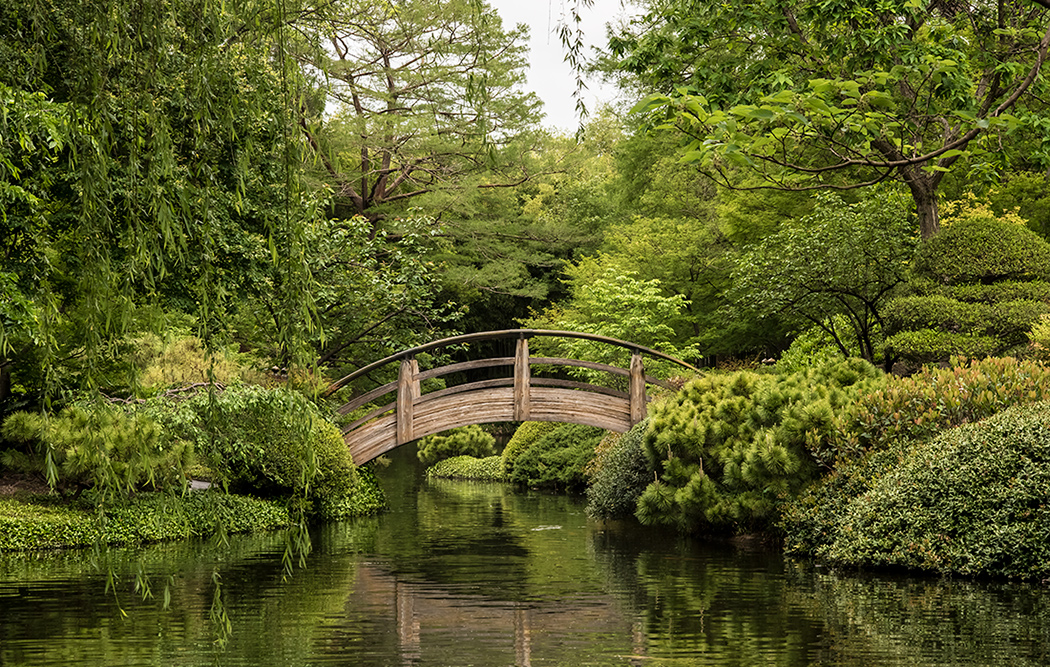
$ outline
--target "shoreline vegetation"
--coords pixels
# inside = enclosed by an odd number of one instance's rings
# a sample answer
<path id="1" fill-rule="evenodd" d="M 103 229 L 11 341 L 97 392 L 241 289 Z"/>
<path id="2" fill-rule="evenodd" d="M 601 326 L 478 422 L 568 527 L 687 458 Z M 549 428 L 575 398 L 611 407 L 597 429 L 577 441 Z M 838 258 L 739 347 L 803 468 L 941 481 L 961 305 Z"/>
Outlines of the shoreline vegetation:
<path id="1" fill-rule="evenodd" d="M 517 483 L 522 486 L 587 493 L 589 515 L 596 520 L 635 518 L 642 523 L 715 538 L 754 535 L 779 542 L 787 555 L 847 567 L 904 569 L 934 573 L 1046 580 L 1050 569 L 1050 368 L 1034 360 L 988 358 L 981 360 L 954 359 L 946 368 L 928 366 L 909 377 L 886 375 L 859 359 L 834 360 L 800 371 L 761 369 L 709 374 L 686 383 L 682 391 L 654 402 L 647 420 L 625 435 L 607 434 L 581 458 L 564 437 L 570 427 L 526 422 L 498 457 L 456 456 L 429 467 L 426 476 Z"/>

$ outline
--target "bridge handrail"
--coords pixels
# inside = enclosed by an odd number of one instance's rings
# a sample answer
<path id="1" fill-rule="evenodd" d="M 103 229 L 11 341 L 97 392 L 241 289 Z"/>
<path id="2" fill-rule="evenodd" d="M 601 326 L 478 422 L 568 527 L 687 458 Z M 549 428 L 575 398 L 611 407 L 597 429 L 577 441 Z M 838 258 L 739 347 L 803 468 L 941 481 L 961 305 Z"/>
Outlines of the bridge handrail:
<path id="1" fill-rule="evenodd" d="M 325 392 L 328 396 L 343 386 L 364 375 L 391 362 L 411 357 L 432 350 L 453 345 L 494 339 L 513 338 L 530 338 L 538 336 L 584 339 L 615 345 L 629 350 L 674 363 L 696 372 L 701 372 L 697 368 L 686 362 L 651 348 L 610 337 L 594 334 L 568 331 L 533 329 L 511 329 L 458 335 L 407 349 L 367 365 L 332 383 Z"/>

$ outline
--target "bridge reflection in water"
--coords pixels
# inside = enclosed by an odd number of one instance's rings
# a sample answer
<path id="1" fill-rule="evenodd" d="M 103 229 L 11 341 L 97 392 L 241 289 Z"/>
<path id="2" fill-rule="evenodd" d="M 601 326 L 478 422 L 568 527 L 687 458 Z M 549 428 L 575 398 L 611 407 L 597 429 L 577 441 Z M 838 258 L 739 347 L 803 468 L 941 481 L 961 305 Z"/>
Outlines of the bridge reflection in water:
<path id="1" fill-rule="evenodd" d="M 428 632 L 437 634 L 469 628 L 472 635 L 484 637 L 489 644 L 494 636 L 505 635 L 508 650 L 513 630 L 514 667 L 531 667 L 533 656 L 533 638 L 554 635 L 612 636 L 633 638 L 631 656 L 617 656 L 628 661 L 620 664 L 643 664 L 647 653 L 647 643 L 641 621 L 629 618 L 622 609 L 608 598 L 602 600 L 586 599 L 574 604 L 570 599 L 547 603 L 498 602 L 481 595 L 470 596 L 422 583 L 404 582 L 376 565 L 358 565 L 355 594 L 368 599 L 368 608 L 392 608 L 396 620 L 397 638 L 401 665 L 415 665 L 423 661 L 423 635 Z"/>
<path id="2" fill-rule="evenodd" d="M 564 331 L 517 329 L 476 333 L 448 338 L 406 350 L 369 365 L 333 383 L 330 392 L 389 364 L 399 363 L 399 380 L 381 386 L 354 399 L 337 410 L 342 415 L 349 414 L 389 394 L 396 394 L 394 402 L 380 406 L 343 428 L 343 434 L 355 462 L 361 465 L 399 446 L 434 433 L 472 424 L 517 421 L 551 421 L 589 425 L 617 432 L 625 432 L 646 417 L 647 384 L 668 386 L 666 382 L 644 374 L 643 356 L 665 360 L 695 371 L 694 367 L 670 355 L 629 342 L 598 335 Z M 540 336 L 582 339 L 627 349 L 631 352 L 629 367 L 625 368 L 579 359 L 536 357 L 530 356 L 529 339 Z M 416 356 L 436 349 L 482 341 L 516 338 L 515 356 L 482 358 L 421 371 Z M 582 368 L 601 371 L 628 379 L 628 391 L 558 378 L 534 377 L 531 370 L 532 365 Z M 422 394 L 421 381 L 498 366 L 513 366 L 513 376 L 466 383 Z"/>

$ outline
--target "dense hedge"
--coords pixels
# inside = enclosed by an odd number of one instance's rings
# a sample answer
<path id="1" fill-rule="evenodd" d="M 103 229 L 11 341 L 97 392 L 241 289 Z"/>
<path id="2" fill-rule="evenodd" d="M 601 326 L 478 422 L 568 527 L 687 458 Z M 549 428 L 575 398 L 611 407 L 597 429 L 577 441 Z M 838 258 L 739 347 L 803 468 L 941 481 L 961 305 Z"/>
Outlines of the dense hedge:
<path id="1" fill-rule="evenodd" d="M 956 222 L 919 246 L 914 263 L 916 273 L 929 277 L 940 284 L 989 283 L 1005 280 L 1050 280 L 1050 246 L 1042 238 L 1022 225 L 1010 224 L 988 219 L 965 219 Z"/>
<path id="2" fill-rule="evenodd" d="M 898 566 L 949 572 L 1031 578 L 1050 577 L 1050 404 L 1044 402 L 1011 408 L 982 422 L 965 425 L 912 445 L 901 439 L 885 449 L 875 451 L 799 499 L 784 516 L 787 551 L 812 554 L 837 562 L 856 565 Z"/>
<path id="3" fill-rule="evenodd" d="M 521 424 L 515 431 L 513 435 L 504 448 L 502 455 L 503 469 L 506 474 L 510 475 L 519 454 L 545 435 L 562 426 L 559 422 L 547 422 L 529 421 Z"/>
<path id="4" fill-rule="evenodd" d="M 574 424 L 559 424 L 557 428 L 535 441 L 517 456 L 510 477 L 516 483 L 532 487 L 551 487 L 574 492 L 584 491 L 587 481 L 585 470 L 595 455 L 595 449 L 605 432 L 597 427 Z"/>
<path id="5" fill-rule="evenodd" d="M 230 533 L 270 530 L 289 525 L 289 515 L 284 507 L 274 502 L 214 492 L 195 492 L 182 497 L 151 493 L 140 494 L 123 504 L 109 506 L 100 514 L 89 498 L 75 504 L 64 504 L 53 498 L 36 498 L 29 500 L 0 499 L 0 550 L 46 549 L 90 546 L 94 544 L 138 544 L 212 535 L 221 528 Z"/>
<path id="6" fill-rule="evenodd" d="M 1005 353 L 1026 342 L 1028 333 L 1050 309 L 1050 244 L 1022 226 L 984 217 L 959 220 L 921 246 L 916 255 L 910 296 L 897 297 L 883 309 L 884 351 L 888 359 L 903 361 L 912 368 L 925 363 L 946 361 L 951 355 L 982 356 Z"/>
<path id="7" fill-rule="evenodd" d="M 599 452 L 587 491 L 587 514 L 596 519 L 616 519 L 634 515 L 638 498 L 652 479 L 652 471 L 641 445 L 649 424 L 647 419 L 635 425 L 627 434 L 615 439 L 610 449 Z"/>
<path id="8" fill-rule="evenodd" d="M 499 455 L 480 458 L 467 455 L 463 455 L 442 460 L 429 467 L 426 472 L 426 478 L 442 478 L 500 482 L 508 481 L 508 477 L 503 471 L 503 462 Z"/>
<path id="9" fill-rule="evenodd" d="M 887 356 L 908 361 L 920 365 L 944 361 L 954 356 L 967 357 L 986 357 L 1003 348 L 1004 344 L 997 338 L 990 336 L 951 332 L 931 329 L 922 329 L 910 331 L 902 331 L 888 337 L 883 345 Z"/>
<path id="10" fill-rule="evenodd" d="M 867 451 L 886 448 L 896 441 L 931 438 L 943 430 L 984 419 L 1015 405 L 1050 400 L 1050 367 L 1036 361 L 994 357 L 977 360 L 954 359 L 950 368 L 925 367 L 910 377 L 890 376 L 884 385 L 862 394 L 839 412 L 834 436 L 817 442 L 812 450 L 815 456 L 829 465 L 837 461 L 857 460 Z"/>

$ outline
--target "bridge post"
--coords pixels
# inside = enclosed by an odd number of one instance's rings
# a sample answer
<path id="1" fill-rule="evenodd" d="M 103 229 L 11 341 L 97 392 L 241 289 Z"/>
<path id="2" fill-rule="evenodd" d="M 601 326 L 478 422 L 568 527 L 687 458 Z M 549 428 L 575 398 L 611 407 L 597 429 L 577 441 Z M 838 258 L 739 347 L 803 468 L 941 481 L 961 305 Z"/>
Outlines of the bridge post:
<path id="1" fill-rule="evenodd" d="M 635 425 L 645 419 L 647 412 L 647 404 L 645 377 L 641 352 L 635 351 L 632 355 L 630 366 L 630 386 L 629 393 L 631 426 Z"/>
<path id="2" fill-rule="evenodd" d="M 397 445 L 402 445 L 414 440 L 413 429 L 413 406 L 415 399 L 420 398 L 420 386 L 417 377 L 419 372 L 418 361 L 414 358 L 402 359 L 399 371 L 396 405 L 396 437 Z"/>
<path id="3" fill-rule="evenodd" d="M 514 369 L 514 421 L 528 421 L 530 417 L 530 384 L 531 374 L 528 338 L 522 337 L 517 340 Z"/>

